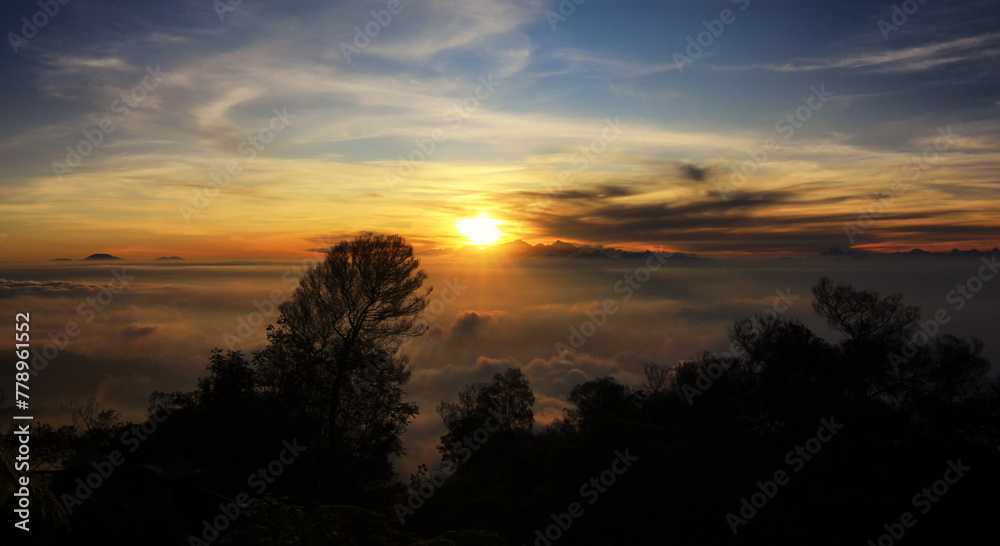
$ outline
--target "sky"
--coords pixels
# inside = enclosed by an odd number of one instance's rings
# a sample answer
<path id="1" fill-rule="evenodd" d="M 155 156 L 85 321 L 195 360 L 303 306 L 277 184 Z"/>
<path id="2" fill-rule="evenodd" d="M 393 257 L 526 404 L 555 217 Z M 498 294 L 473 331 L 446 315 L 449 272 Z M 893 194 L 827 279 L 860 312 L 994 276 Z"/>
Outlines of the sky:
<path id="1" fill-rule="evenodd" d="M 780 304 L 779 293 L 796 295 L 783 318 L 798 319 L 833 342 L 839 337 L 811 312 L 809 290 L 823 275 L 888 294 L 901 293 L 929 317 L 942 308 L 951 315 L 939 332 L 982 337 L 996 372 L 1000 349 L 989 344 L 1000 315 L 996 287 L 987 280 L 959 310 L 951 294 L 981 272 L 980 255 L 893 255 L 916 248 L 934 252 L 998 247 L 1000 163 L 1000 14 L 994 1 L 814 2 L 731 0 L 674 2 L 574 0 L 156 1 L 69 0 L 47 15 L 35 0 L 5 2 L 0 50 L 0 304 L 5 314 L 30 310 L 34 329 L 55 357 L 33 381 L 37 417 L 57 424 L 69 419 L 69 404 L 91 398 L 141 419 L 151 390 L 191 390 L 213 347 L 258 350 L 264 342 L 263 323 L 240 330 L 245 320 L 275 321 L 268 303 L 291 295 L 298 274 L 324 247 L 362 232 L 399 233 L 414 246 L 438 295 L 451 286 L 457 297 L 428 308 L 429 332 L 402 350 L 415 369 L 406 391 L 422 412 L 408 430 L 401 474 L 438 459 L 433 446 L 443 429 L 433 406 L 513 365 L 522 368 L 534 387 L 539 427 L 559 417 L 571 386 L 606 375 L 637 384 L 645 362 L 668 364 L 727 348 L 727 325 Z M 699 256 L 668 262 L 626 301 L 617 284 L 645 263 L 639 258 L 512 257 L 446 250 L 520 239 L 532 244 L 573 243 L 587 249 L 661 250 Z M 556 353 L 610 299 L 621 307 L 570 355 Z M 106 305 L 88 306 L 117 275 L 135 276 Z M 93 253 L 113 254 L 126 262 L 79 262 Z M 80 334 L 62 339 L 68 323 L 76 321 Z M 4 320 L 0 336 L 12 338 L 12 321 Z M 161 256 L 180 256 L 183 262 L 153 262 Z"/>
<path id="2" fill-rule="evenodd" d="M 881 251 L 993 248 L 1000 228 L 997 213 L 1000 16 L 994 2 L 784 2 L 759 0 L 667 2 L 497 0 L 437 1 L 75 1 L 48 17 L 35 1 L 8 1 L 2 15 L 0 157 L 0 261 L 40 261 L 106 252 L 134 260 L 175 254 L 190 259 L 271 259 L 304 257 L 318 233 L 346 237 L 362 231 L 401 233 L 419 249 L 462 246 L 457 220 L 484 216 L 496 220 L 505 240 L 554 241 L 711 254 L 815 253 L 833 247 Z"/>

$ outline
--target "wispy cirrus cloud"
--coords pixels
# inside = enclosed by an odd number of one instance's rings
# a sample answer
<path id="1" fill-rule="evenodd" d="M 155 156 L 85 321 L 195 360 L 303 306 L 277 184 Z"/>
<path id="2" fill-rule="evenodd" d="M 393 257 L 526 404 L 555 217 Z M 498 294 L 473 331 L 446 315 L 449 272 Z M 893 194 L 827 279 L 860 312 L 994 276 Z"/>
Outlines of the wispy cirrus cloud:
<path id="1" fill-rule="evenodd" d="M 901 48 L 889 51 L 874 51 L 823 60 L 811 60 L 793 61 L 781 64 L 755 64 L 739 66 L 715 66 L 720 70 L 763 70 L 777 72 L 806 72 L 841 69 L 888 73 L 917 72 L 943 65 L 967 61 L 982 61 L 1000 56 L 1000 49 L 994 46 L 1000 45 L 1000 33 L 992 33 L 976 36 L 956 39 L 924 45 Z"/>
<path id="2" fill-rule="evenodd" d="M 854 216 L 873 185 L 887 187 L 911 155 L 926 148 L 914 141 L 948 124 L 965 136 L 894 211 L 926 215 L 939 223 L 956 220 L 954 207 L 975 210 L 998 173 L 995 143 L 1000 132 L 995 91 L 997 34 L 987 28 L 993 17 L 986 2 L 971 3 L 960 9 L 928 7 L 886 45 L 873 23 L 889 11 L 889 4 L 818 6 L 789 2 L 758 4 L 716 40 L 700 62 L 679 74 L 669 56 L 713 14 L 704 3 L 585 5 L 554 32 L 544 17 L 552 1 L 524 0 L 408 2 L 350 64 L 340 51 L 385 3 L 244 2 L 221 21 L 210 5 L 176 0 L 127 4 L 96 0 L 68 10 L 19 54 L 0 61 L 8 82 L 0 96 L 11 107 L 0 134 L 0 214 L 15 219 L 3 251 L 29 260 L 83 254 L 98 242 L 120 236 L 123 248 L 151 257 L 164 254 L 234 257 L 290 256 L 289 243 L 318 226 L 344 234 L 366 229 L 399 232 L 436 247 L 457 241 L 454 218 L 483 211 L 502 215 L 511 237 L 566 237 L 557 230 L 519 220 L 519 207 L 549 194 L 545 187 L 568 170 L 574 177 L 552 197 L 550 214 L 561 216 L 588 201 L 685 207 L 709 198 L 717 182 L 774 134 L 775 122 L 801 104 L 811 85 L 824 83 L 837 95 L 763 165 L 747 189 L 757 193 L 803 192 L 814 198 L 796 204 L 802 217 Z M 236 147 L 266 124 L 272 108 L 285 106 L 297 117 L 289 130 L 262 149 L 202 215 L 197 226 L 184 226 L 176 209 L 231 161 L 244 161 Z M 113 101 L 141 79 L 147 65 L 159 65 L 168 76 L 62 184 L 50 166 L 106 116 Z M 386 194 L 384 174 L 436 131 L 447 131 L 447 138 L 394 195 Z M 784 235 L 793 219 L 778 201 L 759 208 L 754 226 Z M 473 99 L 479 76 L 491 76 L 502 85 L 456 125 L 455 107 Z M 610 117 L 629 127 L 599 155 L 583 154 Z M 593 244 L 620 244 L 625 231 L 579 230 Z M 739 248 L 743 240 L 734 232 L 716 231 L 717 248 Z M 774 28 L 790 16 L 803 24 Z M 981 217 L 971 224 L 996 233 Z M 820 229 L 803 221 L 802 230 Z"/>
<path id="3" fill-rule="evenodd" d="M 395 16 L 395 21 L 389 23 L 386 37 L 375 40 L 364 52 L 396 61 L 426 62 L 443 53 L 473 49 L 482 54 L 490 55 L 489 47 L 483 50 L 482 46 L 510 46 L 512 36 L 525 26 L 538 21 L 543 17 L 546 3 L 542 0 L 523 0 L 507 1 L 473 0 L 462 3 L 460 10 L 454 3 L 443 0 L 432 0 L 428 2 L 406 2 L 402 12 Z"/>

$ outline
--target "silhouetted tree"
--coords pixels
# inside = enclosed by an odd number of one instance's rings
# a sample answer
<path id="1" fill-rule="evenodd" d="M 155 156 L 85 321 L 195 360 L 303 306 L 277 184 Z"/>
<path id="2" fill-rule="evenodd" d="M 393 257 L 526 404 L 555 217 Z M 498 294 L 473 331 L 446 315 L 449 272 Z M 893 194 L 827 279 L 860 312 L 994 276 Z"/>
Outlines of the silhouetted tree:
<path id="1" fill-rule="evenodd" d="M 747 545 L 864 543 L 869 538 L 877 541 L 886 521 L 893 522 L 915 494 L 940 478 L 949 461 L 961 461 L 979 473 L 976 479 L 967 478 L 927 515 L 919 514 L 920 530 L 906 530 L 906 539 L 915 545 L 946 543 L 979 535 L 995 537 L 988 502 L 1000 484 L 1000 378 L 990 377 L 981 342 L 944 335 L 919 337 L 920 310 L 904 304 L 900 295 L 884 296 L 821 279 L 815 289 L 815 311 L 845 337 L 831 342 L 821 338 L 799 321 L 762 316 L 736 321 L 728 332 L 737 354 L 704 354 L 673 367 L 645 365 L 646 382 L 633 387 L 604 376 L 573 387 L 565 417 L 503 457 L 479 454 L 441 489 L 413 521 L 430 535 L 445 528 L 476 526 L 498 531 L 514 543 L 546 542 L 533 533 L 550 525 L 580 489 L 580 483 L 607 468 L 609 455 L 626 448 L 641 459 L 563 532 L 562 542 L 582 545 L 614 543 L 729 544 Z M 448 457 L 447 445 L 479 424 L 474 410 L 486 387 L 475 383 L 459 392 L 459 401 L 438 407 L 449 429 L 440 449 Z M 740 498 L 749 498 L 780 469 L 791 478 L 734 536 L 726 522 L 725 514 L 741 510 Z M 794 466 L 797 448 L 816 436 L 823 419 L 845 425 L 818 453 L 801 459 L 805 467 Z M 508 507 L 522 507 L 515 516 Z"/>
<path id="2" fill-rule="evenodd" d="M 736 354 L 704 354 L 673 366 L 645 364 L 645 382 L 633 386 L 602 376 L 572 387 L 563 419 L 534 435 L 533 392 L 521 369 L 512 368 L 459 390 L 458 400 L 437 406 L 447 430 L 438 449 L 445 461 L 461 462 L 458 442 L 477 453 L 452 474 L 420 467 L 409 481 L 415 490 L 431 481 L 434 493 L 402 527 L 391 511 L 405 485 L 371 494 L 392 476 L 391 456 L 403 452 L 399 437 L 416 408 L 403 400 L 409 369 L 395 351 L 401 337 L 419 333 L 407 312 L 422 308 L 413 292 L 378 289 L 362 278 L 378 268 L 369 260 L 410 271 L 396 280 L 415 278 L 403 248 L 368 238 L 369 250 L 386 244 L 395 258 L 351 257 L 309 282 L 284 309 L 278 327 L 269 331 L 270 347 L 248 359 L 240 352 L 214 350 L 205 376 L 191 393 L 153 393 L 151 405 L 167 404 L 174 411 L 84 507 L 69 519 L 78 537 L 45 536 L 46 544 L 85 544 L 99 534 L 102 543 L 174 543 L 164 529 L 198 529 L 224 498 L 246 489 L 246 474 L 272 458 L 280 442 L 296 436 L 310 449 L 232 522 L 219 544 L 546 544 L 558 524 L 559 543 L 585 546 L 603 544 L 862 544 L 877 537 L 914 505 L 914 493 L 930 490 L 939 499 L 928 513 L 913 511 L 919 525 L 905 530 L 906 545 L 919 546 L 996 539 L 993 499 L 1000 484 L 1000 378 L 990 376 L 981 341 L 929 334 L 916 343 L 920 314 L 897 296 L 885 297 L 822 279 L 815 289 L 815 311 L 846 336 L 833 342 L 822 339 L 799 321 L 760 316 L 734 322 L 729 332 Z M 39 427 L 32 439 L 32 453 L 46 459 L 87 435 L 101 440 L 123 425 L 115 412 L 90 403 L 75 412 L 82 429 Z M 190 458 L 203 473 L 194 482 L 162 483 L 149 473 L 176 458 Z M 58 495 L 78 487 L 72 475 L 37 497 L 47 527 L 60 529 Z M 0 438 L 0 504 L 12 489 L 15 438 Z M 957 464 L 967 465 L 968 477 L 950 485 L 946 498 L 931 485 Z M 726 515 L 745 508 L 740 499 L 752 499 L 753 516 L 733 534 Z M 391 294 L 406 301 L 381 304 L 359 296 L 346 303 L 344 294 Z M 817 431 L 824 419 L 845 425 L 830 438 Z M 397 309 L 376 320 L 362 319 L 364 309 Z M 574 501 L 584 508 L 582 517 L 565 515 Z M 772 486 L 778 471 L 786 472 L 786 484 Z"/>
<path id="3" fill-rule="evenodd" d="M 472 436 L 478 428 L 490 425 L 497 429 L 496 434 L 500 439 L 490 438 L 493 446 L 510 441 L 513 434 L 531 435 L 534 419 L 532 408 L 535 398 L 529 382 L 519 368 L 509 368 L 503 373 L 494 374 L 492 381 L 469 384 L 460 391 L 458 403 L 442 402 L 438 405 L 437 410 L 449 432 L 442 437 L 438 449 L 446 460 L 460 464 L 464 458 L 456 454 L 456 449 L 466 437 Z"/>
<path id="4" fill-rule="evenodd" d="M 219 348 L 212 351 L 208 368 L 209 375 L 199 380 L 196 395 L 200 403 L 211 405 L 224 405 L 236 408 L 242 408 L 256 399 L 259 380 L 254 368 L 246 359 L 241 351 L 232 351 L 222 352 Z"/>
<path id="5" fill-rule="evenodd" d="M 99 404 L 95 398 L 90 398 L 84 404 L 71 403 L 71 413 L 74 429 L 83 442 L 88 443 L 103 452 L 109 451 L 117 442 L 126 425 L 121 418 L 120 412 L 112 408 L 101 409 Z"/>
<path id="6" fill-rule="evenodd" d="M 814 300 L 812 305 L 817 314 L 827 319 L 828 326 L 847 335 L 854 343 L 871 342 L 886 343 L 912 333 L 920 317 L 919 308 L 902 304 L 902 294 L 893 294 L 881 299 L 878 292 L 870 290 L 856 290 L 850 285 L 840 285 L 823 276 L 813 290 Z"/>
<path id="7" fill-rule="evenodd" d="M 629 417 L 636 407 L 634 401 L 632 390 L 612 377 L 606 376 L 573 387 L 568 397 L 568 401 L 576 407 L 566 411 L 569 422 L 578 428 L 582 428 L 615 419 Z"/>
<path id="8" fill-rule="evenodd" d="M 401 434 L 418 407 L 403 401 L 402 387 L 411 375 L 405 358 L 395 356 L 402 338 L 422 334 L 423 330 L 414 324 L 426 305 L 430 288 L 423 295 L 417 293 L 426 278 L 409 244 L 399 235 L 364 234 L 350 241 L 343 241 L 328 251 L 324 261 L 306 271 L 290 301 L 281 304 L 277 327 L 269 328 L 269 346 L 255 357 L 264 392 L 285 402 L 318 429 L 316 437 L 325 453 L 322 476 L 338 475 L 341 486 L 387 480 L 393 475 L 389 458 L 402 453 Z"/>

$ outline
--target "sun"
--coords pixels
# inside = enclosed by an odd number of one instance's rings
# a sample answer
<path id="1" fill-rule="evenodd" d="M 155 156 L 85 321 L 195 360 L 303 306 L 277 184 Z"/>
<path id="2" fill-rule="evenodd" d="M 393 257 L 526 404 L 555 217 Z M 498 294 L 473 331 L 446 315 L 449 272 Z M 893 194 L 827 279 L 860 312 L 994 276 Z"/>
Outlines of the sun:
<path id="1" fill-rule="evenodd" d="M 504 222 L 490 218 L 484 213 L 477 218 L 462 218 L 457 221 L 458 232 L 465 236 L 470 244 L 479 245 L 489 245 L 495 243 L 503 237 L 504 233 L 498 230 L 496 226 Z"/>

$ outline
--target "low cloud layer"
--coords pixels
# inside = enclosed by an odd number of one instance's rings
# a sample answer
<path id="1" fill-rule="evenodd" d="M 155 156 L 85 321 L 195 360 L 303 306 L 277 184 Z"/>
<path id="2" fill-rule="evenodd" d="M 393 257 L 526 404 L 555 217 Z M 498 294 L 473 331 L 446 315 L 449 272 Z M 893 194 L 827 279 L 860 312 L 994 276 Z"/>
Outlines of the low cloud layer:
<path id="1" fill-rule="evenodd" d="M 799 319 L 828 339 L 838 339 L 810 309 L 810 289 L 821 275 L 886 294 L 898 292 L 923 309 L 925 318 L 944 307 L 952 317 L 942 332 L 982 337 L 995 370 L 1000 362 L 1000 345 L 991 344 L 993 327 L 1000 318 L 1000 289 L 987 282 L 960 311 L 946 297 L 978 272 L 982 259 L 974 256 L 829 256 L 667 260 L 660 269 L 643 274 L 646 258 L 587 259 L 544 256 L 478 261 L 441 257 L 423 259 L 435 292 L 424 318 L 430 330 L 403 348 L 415 371 L 406 391 L 422 410 L 405 437 L 409 453 L 399 464 L 405 473 L 420 463 L 437 463 L 434 447 L 443 430 L 434 409 L 441 400 L 453 400 L 464 384 L 486 380 L 509 367 L 522 367 L 536 393 L 536 419 L 540 427 L 559 417 L 572 386 L 608 374 L 628 384 L 641 381 L 643 363 L 669 364 L 727 347 L 726 328 L 731 322 L 773 308 L 782 293 L 790 305 L 783 318 Z M 264 324 L 275 321 L 272 296 L 290 297 L 302 261 L 253 265 L 129 265 L 130 286 L 92 316 L 80 310 L 110 279 L 109 267 L 66 264 L 0 268 L 0 285 L 5 289 L 4 308 L 14 312 L 30 312 L 34 347 L 42 353 L 64 344 L 33 384 L 33 405 L 42 421 L 68 422 L 70 402 L 93 397 L 135 419 L 143 416 L 148 395 L 154 390 L 190 390 L 204 373 L 210 350 L 237 338 L 236 348 L 249 352 L 264 345 Z M 75 322 L 81 332 L 73 338 L 66 335 L 69 322 Z M 576 348 L 574 352 L 557 354 L 557 343 Z M 0 334 L 13 336 L 12 324 L 3 324 Z M 437 300 L 449 288 L 448 302 Z M 609 300 L 617 311 L 606 313 Z"/>

